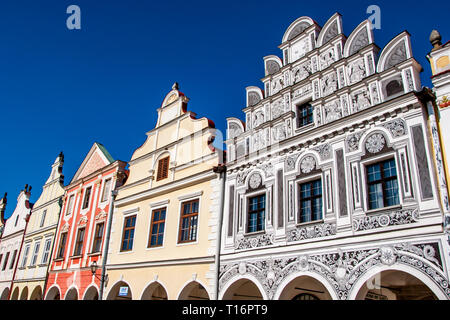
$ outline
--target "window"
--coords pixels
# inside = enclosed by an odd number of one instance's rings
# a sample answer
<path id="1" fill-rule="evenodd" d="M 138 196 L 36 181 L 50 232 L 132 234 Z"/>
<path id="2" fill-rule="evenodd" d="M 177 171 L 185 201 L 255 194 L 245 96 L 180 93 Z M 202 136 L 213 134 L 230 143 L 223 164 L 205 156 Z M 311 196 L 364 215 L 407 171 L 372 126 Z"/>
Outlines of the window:
<path id="1" fill-rule="evenodd" d="M 102 243 L 103 233 L 104 227 L 104 223 L 98 223 L 96 226 L 95 230 L 93 246 L 92 247 L 92 253 L 95 253 L 100 252 Z"/>
<path id="2" fill-rule="evenodd" d="M 367 176 L 369 209 L 374 209 L 391 206 L 399 204 L 399 197 L 397 177 L 396 168 L 394 159 L 390 159 L 366 166 L 366 172 Z"/>
<path id="3" fill-rule="evenodd" d="M 0 254 L 0 265 L 3 257 L 3 254 Z"/>
<path id="4" fill-rule="evenodd" d="M 180 224 L 179 239 L 178 243 L 192 242 L 197 240 L 197 229 L 198 219 L 199 203 L 199 199 L 182 203 L 181 212 Z"/>
<path id="5" fill-rule="evenodd" d="M 5 270 L 6 268 L 9 257 L 10 252 L 8 252 L 5 257 L 5 260 L 3 265 L 2 270 Z"/>
<path id="6" fill-rule="evenodd" d="M 17 254 L 17 249 L 15 250 L 14 251 L 10 265 L 9 269 L 13 269 L 15 261 Z"/>
<path id="7" fill-rule="evenodd" d="M 67 208 L 66 215 L 70 215 L 72 213 L 73 207 L 74 195 L 71 195 L 69 199 Z"/>
<path id="8" fill-rule="evenodd" d="M 92 187 L 87 187 L 89 188 L 86 188 L 83 204 L 82 209 L 85 209 L 89 207 L 89 203 L 91 191 Z"/>
<path id="9" fill-rule="evenodd" d="M 40 246 L 40 242 L 36 242 L 33 250 L 32 258 L 30 264 L 30 266 L 35 266 L 36 264 L 37 258 L 39 251 Z"/>
<path id="10" fill-rule="evenodd" d="M 62 259 L 64 256 L 66 240 L 67 240 L 67 232 L 65 232 L 61 234 L 60 239 L 59 247 L 57 255 L 57 259 Z"/>
<path id="11" fill-rule="evenodd" d="M 77 235 L 74 252 L 73 254 L 74 256 L 78 256 L 82 254 L 83 243 L 85 231 L 85 228 L 81 228 L 79 229 L 78 230 Z"/>
<path id="12" fill-rule="evenodd" d="M 103 202 L 107 200 L 111 191 L 111 187 L 112 179 L 110 178 L 105 181 L 104 186 L 102 197 L 102 199 L 101 201 Z"/>
<path id="13" fill-rule="evenodd" d="M 40 227 L 44 227 L 42 226 L 44 225 L 47 211 L 48 210 L 44 210 L 42 214 L 41 220 L 40 223 Z"/>
<path id="14" fill-rule="evenodd" d="M 135 225 L 136 219 L 136 215 L 128 217 L 126 217 L 124 222 L 124 226 L 122 242 L 121 251 L 128 251 L 132 250 L 134 237 Z"/>
<path id="15" fill-rule="evenodd" d="M 150 231 L 150 237 L 148 245 L 148 247 L 155 247 L 162 246 L 163 242 L 164 230 L 165 224 L 166 208 L 162 208 L 162 209 L 153 210 L 152 215 Z"/>
<path id="16" fill-rule="evenodd" d="M 313 221 L 322 219 L 322 192 L 321 179 L 316 180 L 300 184 L 300 223 Z"/>
<path id="17" fill-rule="evenodd" d="M 164 179 L 168 177 L 169 158 L 170 157 L 166 157 L 164 158 L 159 160 L 158 162 L 157 181 Z"/>
<path id="18" fill-rule="evenodd" d="M 24 253 L 23 258 L 21 263 L 21 267 L 23 268 L 27 265 L 26 264 L 27 261 L 30 248 L 30 245 L 27 245 L 24 250 Z"/>
<path id="19" fill-rule="evenodd" d="M 313 122 L 313 108 L 310 103 L 309 103 L 298 106 L 297 115 L 298 122 L 297 123 L 297 127 L 301 127 L 309 124 Z"/>
<path id="20" fill-rule="evenodd" d="M 51 248 L 52 240 L 51 238 L 45 240 L 43 256 L 41 262 L 41 264 L 43 264 L 47 263 L 49 256 Z"/>
<path id="21" fill-rule="evenodd" d="M 17 226 L 19 217 L 19 216 L 20 215 L 16 216 L 15 225 L 16 226 Z"/>
<path id="22" fill-rule="evenodd" d="M 265 194 L 249 198 L 248 203 L 248 216 L 247 231 L 248 233 L 261 231 L 265 230 L 265 208 L 266 198 Z"/>

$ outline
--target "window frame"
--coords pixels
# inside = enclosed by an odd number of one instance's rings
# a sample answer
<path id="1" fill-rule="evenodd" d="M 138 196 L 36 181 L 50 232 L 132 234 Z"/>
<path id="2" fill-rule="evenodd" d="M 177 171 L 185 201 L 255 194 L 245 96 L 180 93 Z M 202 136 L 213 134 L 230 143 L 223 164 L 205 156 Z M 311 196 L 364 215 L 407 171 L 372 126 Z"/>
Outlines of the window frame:
<path id="1" fill-rule="evenodd" d="M 78 257 L 83 255 L 84 243 L 84 238 L 86 235 L 86 226 L 82 226 L 84 227 L 79 227 L 77 230 L 73 254 L 72 256 L 74 257 Z M 81 230 L 83 233 L 81 239 L 80 238 L 80 234 Z"/>
<path id="2" fill-rule="evenodd" d="M 137 213 L 136 213 L 125 216 L 124 215 L 122 231 L 122 235 L 120 245 L 120 252 L 131 252 L 133 249 L 134 245 L 135 233 L 137 217 Z M 128 230 L 134 230 L 131 246 L 129 249 L 130 245 L 129 245 L 131 237 L 129 236 L 127 240 L 128 246 L 127 244 L 128 249 L 124 250 L 123 248 L 123 244 L 125 239 L 125 232 Z M 128 218 L 129 219 L 135 218 L 133 227 L 126 227 Z"/>
<path id="3" fill-rule="evenodd" d="M 101 253 L 101 252 L 103 248 L 103 241 L 105 229 L 105 223 L 106 222 L 102 221 L 97 223 L 96 222 L 94 230 L 93 239 L 91 250 L 91 254 Z M 102 226 L 101 236 L 99 238 L 97 235 L 98 229 L 101 224 Z M 97 241 L 100 241 L 100 243 L 98 251 L 94 251 L 96 246 Z"/>
<path id="4" fill-rule="evenodd" d="M 163 247 L 164 245 L 166 225 L 167 213 L 168 210 L 166 206 L 161 207 L 153 208 L 152 207 L 151 214 L 150 223 L 149 234 L 147 244 L 147 248 L 156 248 Z M 153 226 L 157 224 L 158 226 L 158 230 L 159 232 L 159 225 L 161 224 L 164 223 L 164 225 L 162 233 L 162 242 L 161 244 L 151 245 L 152 235 L 153 237 L 152 229 L 153 231 Z M 163 220 L 158 220 L 156 223 L 154 220 L 155 214 L 156 212 L 160 212 L 163 210 L 165 211 L 164 218 Z M 156 234 L 157 238 L 160 233 L 158 232 Z"/>
<path id="5" fill-rule="evenodd" d="M 74 194 L 71 194 L 68 199 L 66 211 L 66 216 L 69 215 L 71 215 L 73 213 L 73 209 L 75 196 Z"/>
<path id="6" fill-rule="evenodd" d="M 157 172 L 156 181 L 160 181 L 165 179 L 168 178 L 168 175 L 170 163 L 170 155 L 168 155 L 158 160 Z M 166 163 L 162 162 L 165 161 Z"/>
<path id="7" fill-rule="evenodd" d="M 177 244 L 181 245 L 182 244 L 188 244 L 195 243 L 198 241 L 199 237 L 198 232 L 199 234 L 199 220 L 200 206 L 201 202 L 199 197 L 194 198 L 190 199 L 185 199 L 181 201 L 180 202 L 180 214 L 178 232 L 178 237 Z M 181 240 L 182 236 L 183 224 L 183 218 L 190 218 L 195 216 L 197 216 L 196 230 L 195 235 L 196 235 L 195 239 L 185 240 Z M 198 208 L 197 212 L 192 212 L 184 215 L 183 213 L 184 209 L 184 205 L 188 204 L 189 203 L 194 203 L 195 202 L 199 203 L 198 204 Z M 190 235 L 191 225 L 191 219 L 189 219 L 188 235 L 189 233 Z"/>
<path id="8" fill-rule="evenodd" d="M 29 266 L 30 267 L 32 267 L 36 266 L 38 256 L 40 249 L 40 239 L 38 242 L 37 240 L 34 244 L 32 252 L 31 259 Z M 35 260 L 34 262 L 33 264 L 33 260 Z"/>
<path id="9" fill-rule="evenodd" d="M 106 178 L 103 183 L 103 188 L 102 192 L 101 203 L 106 202 L 109 198 L 109 196 L 111 192 L 112 188 L 111 189 L 112 185 L 113 178 L 112 177 Z M 108 192 L 106 192 L 106 187 L 108 182 L 110 183 Z"/>
<path id="10" fill-rule="evenodd" d="M 322 173 L 313 176 L 303 179 L 297 182 L 297 209 L 298 207 L 297 214 L 297 224 L 307 224 L 321 222 L 324 220 L 324 182 Z M 301 193 L 301 186 L 307 184 L 311 184 L 320 180 L 321 196 L 320 194 L 321 202 L 321 215 L 319 219 L 313 220 L 313 211 L 311 210 L 311 221 L 301 221 L 301 200 L 302 202 Z M 311 201 L 319 197 L 317 196 L 311 196 L 306 199 Z"/>
<path id="11" fill-rule="evenodd" d="M 399 170 L 398 161 L 396 153 L 386 153 L 380 157 L 372 158 L 367 161 L 360 163 L 363 167 L 363 177 L 364 181 L 363 184 L 365 189 L 364 192 L 367 200 L 363 202 L 366 207 L 366 212 L 374 212 L 387 209 L 396 207 L 401 206 L 402 202 L 401 190 L 403 186 L 401 183 L 399 175 L 401 173 Z M 368 166 L 379 164 L 381 167 L 384 162 L 394 160 L 396 173 L 395 178 L 386 178 L 390 181 L 395 180 L 397 183 L 397 195 L 398 203 L 393 205 L 386 206 L 385 189 L 385 179 L 383 179 L 383 170 L 381 170 L 381 174 L 382 178 L 381 180 L 383 197 L 383 206 L 378 208 L 370 208 L 369 187 L 372 184 L 376 184 L 381 182 L 373 182 L 369 183 L 368 178 Z"/>
<path id="12" fill-rule="evenodd" d="M 13 255 L 10 263 L 9 269 L 12 270 L 14 266 L 18 251 L 18 249 L 16 249 L 13 251 Z"/>
<path id="13" fill-rule="evenodd" d="M 31 243 L 27 243 L 25 246 L 24 251 L 22 258 L 21 265 L 20 263 L 20 268 L 25 268 L 28 258 L 29 251 L 31 248 Z"/>
<path id="14" fill-rule="evenodd" d="M 49 260 L 51 248 L 52 243 L 52 239 L 50 238 L 46 238 L 44 242 L 44 248 L 41 260 L 41 264 L 46 264 Z M 47 249 L 47 243 L 49 243 L 48 250 Z M 46 258 L 46 259 L 43 258 L 47 257 Z"/>
<path id="15" fill-rule="evenodd" d="M 302 103 L 296 104 L 296 123 L 297 129 L 304 128 L 314 123 L 314 111 L 315 107 L 310 103 L 313 101 L 307 101 Z M 307 112 L 306 116 L 303 116 L 302 109 L 306 108 L 308 107 L 312 108 L 311 109 L 311 113 L 309 115 L 307 110 Z M 300 123 L 300 121 L 304 119 L 311 117 L 311 121 L 306 123 Z"/>
<path id="16" fill-rule="evenodd" d="M 3 263 L 2 270 L 2 271 L 6 270 L 7 265 L 9 258 L 10 252 L 8 251 L 5 256 L 5 259 Z"/>
<path id="17" fill-rule="evenodd" d="M 67 241 L 68 231 L 61 233 L 59 239 L 58 251 L 57 252 L 56 259 L 62 259 L 64 258 L 66 243 Z M 61 252 L 62 249 L 62 254 Z M 63 241 L 64 239 L 64 243 Z"/>
<path id="18" fill-rule="evenodd" d="M 47 212 L 47 209 L 46 209 L 44 210 L 43 211 L 41 217 L 41 219 L 39 227 L 42 228 L 44 226 Z"/>
<path id="19" fill-rule="evenodd" d="M 262 233 L 266 231 L 267 212 L 268 209 L 267 204 L 268 199 L 267 198 L 267 192 L 264 190 L 263 192 L 259 192 L 255 194 L 251 194 L 246 197 L 246 213 L 245 234 L 248 235 L 260 233 Z M 253 231 L 249 231 L 250 210 L 250 203 L 251 199 L 260 197 L 264 195 L 264 222 L 263 229 L 261 230 Z M 255 210 L 256 213 L 259 210 Z M 258 215 L 257 218 L 258 220 Z"/>
<path id="20" fill-rule="evenodd" d="M 93 188 L 92 185 L 85 187 L 83 194 L 82 209 L 83 210 L 88 210 L 90 206 L 92 191 Z M 89 189 L 89 194 L 88 192 Z M 88 194 L 88 199 L 87 197 Z"/>

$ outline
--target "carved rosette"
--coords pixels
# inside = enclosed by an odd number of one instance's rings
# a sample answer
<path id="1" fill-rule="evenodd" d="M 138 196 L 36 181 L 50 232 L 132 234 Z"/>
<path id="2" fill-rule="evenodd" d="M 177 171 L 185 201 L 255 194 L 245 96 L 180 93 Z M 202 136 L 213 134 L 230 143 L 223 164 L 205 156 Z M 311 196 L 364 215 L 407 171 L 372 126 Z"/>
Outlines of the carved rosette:
<path id="1" fill-rule="evenodd" d="M 367 130 L 362 130 L 364 131 L 357 132 L 352 134 L 348 136 L 347 141 L 346 139 L 347 151 L 350 152 L 355 151 L 359 149 L 359 142 L 361 137 L 365 132 Z"/>
<path id="2" fill-rule="evenodd" d="M 365 146 L 367 151 L 371 153 L 376 153 L 382 150 L 385 145 L 386 142 L 384 136 L 380 133 L 375 133 L 371 135 L 370 135 L 366 141 Z"/>
<path id="3" fill-rule="evenodd" d="M 237 175 L 237 186 L 243 186 L 245 183 L 246 178 L 248 175 L 250 171 L 245 171 L 243 172 L 239 172 Z"/>
<path id="4" fill-rule="evenodd" d="M 444 273 L 438 242 L 421 244 L 405 243 L 399 243 L 386 246 L 346 251 L 339 250 L 327 253 L 314 255 L 307 255 L 303 254 L 298 256 L 272 259 L 263 259 L 241 262 L 235 262 L 220 266 L 219 289 L 222 290 L 227 282 L 238 275 L 251 274 L 258 280 L 269 298 L 273 299 L 277 290 L 283 281 L 292 274 L 302 271 L 306 271 L 320 275 L 328 281 L 338 298 L 342 300 L 348 299 L 350 293 L 354 288 L 355 283 L 370 270 L 382 265 L 390 266 L 394 264 L 406 265 L 422 273 L 423 277 L 427 277 L 440 287 L 450 300 L 450 292 L 449 283 Z"/>
<path id="5" fill-rule="evenodd" d="M 314 148 L 312 149 L 318 152 L 321 160 L 325 160 L 330 159 L 332 155 L 331 148 L 330 144 L 327 143 Z"/>
<path id="6" fill-rule="evenodd" d="M 260 174 L 258 173 L 254 173 L 250 176 L 249 181 L 249 187 L 252 189 L 256 189 L 260 187 L 262 183 L 262 178 Z"/>
<path id="7" fill-rule="evenodd" d="M 384 227 L 400 225 L 415 223 L 419 221 L 419 212 L 417 207 L 413 209 L 409 209 L 399 210 L 393 211 L 389 213 L 372 216 L 368 216 L 360 218 L 353 219 L 353 229 L 355 232 L 358 231 L 370 230 L 379 228 Z"/>
<path id="8" fill-rule="evenodd" d="M 316 165 L 316 161 L 315 161 L 314 157 L 310 156 L 306 156 L 301 162 L 300 166 L 302 173 L 308 173 L 315 169 Z"/>

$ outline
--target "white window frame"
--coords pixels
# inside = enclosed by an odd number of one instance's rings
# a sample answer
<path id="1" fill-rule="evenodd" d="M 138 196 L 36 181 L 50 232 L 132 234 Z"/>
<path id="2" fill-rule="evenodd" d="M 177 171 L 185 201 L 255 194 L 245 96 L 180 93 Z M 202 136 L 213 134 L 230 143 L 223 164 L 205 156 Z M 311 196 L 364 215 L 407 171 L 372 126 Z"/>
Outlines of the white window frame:
<path id="1" fill-rule="evenodd" d="M 31 247 L 31 244 L 30 243 L 25 246 L 24 253 L 20 267 L 23 268 L 27 267 L 26 266 L 26 263 L 28 259 L 29 251 Z"/>
<path id="2" fill-rule="evenodd" d="M 37 258 L 39 253 L 40 247 L 40 242 L 42 241 L 37 241 L 34 246 L 33 249 L 32 257 L 30 263 L 30 267 L 36 266 Z"/>
<path id="3" fill-rule="evenodd" d="M 46 238 L 44 244 L 44 249 L 41 261 L 41 264 L 46 264 L 49 260 L 50 253 L 51 249 L 52 239 L 50 238 Z"/>
<path id="4" fill-rule="evenodd" d="M 46 215 L 47 213 L 47 209 L 43 210 L 41 217 L 41 219 L 39 227 L 42 228 L 45 222 Z"/>
<path id="5" fill-rule="evenodd" d="M 294 213 L 296 224 L 299 226 L 311 224 L 324 223 L 324 218 L 326 214 L 326 209 L 327 209 L 325 201 L 326 194 L 324 194 L 324 189 L 326 192 L 325 186 L 324 175 L 323 171 L 315 174 L 310 175 L 297 179 L 295 179 L 294 184 Z M 322 196 L 322 217 L 321 219 L 305 222 L 300 222 L 300 186 L 301 184 L 310 182 L 319 179 L 321 180 Z"/>

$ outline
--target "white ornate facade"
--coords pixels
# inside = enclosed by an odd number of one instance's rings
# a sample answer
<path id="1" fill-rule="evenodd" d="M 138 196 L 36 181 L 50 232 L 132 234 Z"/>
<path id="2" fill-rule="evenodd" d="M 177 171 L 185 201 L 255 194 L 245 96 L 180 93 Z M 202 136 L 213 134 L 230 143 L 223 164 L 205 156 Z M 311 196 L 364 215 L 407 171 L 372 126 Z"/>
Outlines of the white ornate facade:
<path id="1" fill-rule="evenodd" d="M 228 117 L 227 147 L 228 167 L 222 234 L 219 282 L 219 299 L 304 299 L 309 298 L 332 299 L 449 299 L 447 242 L 443 232 L 444 193 L 440 192 L 439 175 L 435 161 L 440 152 L 433 149 L 430 133 L 435 125 L 427 112 L 428 91 L 422 90 L 419 75 L 422 68 L 412 56 L 409 34 L 403 31 L 381 50 L 374 43 L 370 22 L 365 20 L 347 37 L 343 34 L 341 16 L 335 13 L 322 28 L 309 17 L 302 17 L 293 22 L 285 32 L 280 47 L 283 57 L 269 56 L 264 58 L 265 76 L 262 80 L 265 91 L 253 86 L 246 88 L 248 105 L 244 108 L 245 122 Z M 383 181 L 373 186 L 371 172 L 379 168 Z"/>

